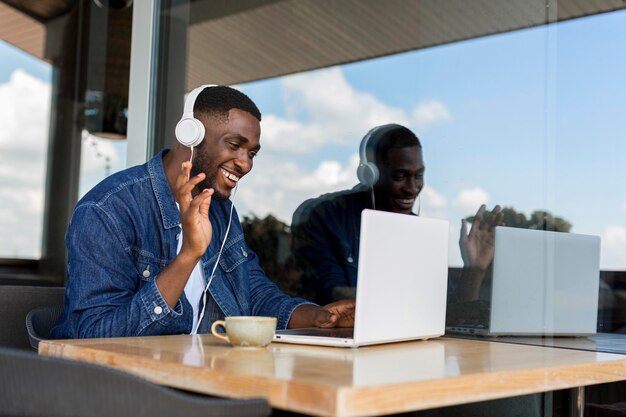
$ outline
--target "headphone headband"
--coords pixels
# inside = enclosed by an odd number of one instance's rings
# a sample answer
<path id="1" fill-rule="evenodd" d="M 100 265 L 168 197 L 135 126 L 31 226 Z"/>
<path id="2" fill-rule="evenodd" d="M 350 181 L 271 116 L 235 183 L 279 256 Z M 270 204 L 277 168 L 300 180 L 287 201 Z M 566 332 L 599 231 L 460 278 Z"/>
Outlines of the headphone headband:
<path id="1" fill-rule="evenodd" d="M 361 141 L 359 149 L 359 155 L 361 163 L 365 163 L 368 162 L 367 153 L 367 146 L 370 139 L 372 135 L 379 127 L 374 127 L 367 133 Z"/>
<path id="2" fill-rule="evenodd" d="M 205 84 L 194 89 L 188 94 L 185 100 L 183 114 L 175 129 L 175 134 L 178 141 L 185 146 L 192 147 L 198 146 L 203 140 L 205 133 L 204 126 L 201 121 L 195 118 L 193 112 L 196 100 L 199 95 L 205 88 L 217 86 L 214 84 Z"/>
<path id="3" fill-rule="evenodd" d="M 359 150 L 360 162 L 357 171 L 357 178 L 359 179 L 360 183 L 368 187 L 372 187 L 378 181 L 379 175 L 379 171 L 375 161 L 369 161 L 367 155 L 368 145 L 375 134 L 377 138 L 386 134 L 390 131 L 402 126 L 395 124 L 387 124 L 385 125 L 377 126 L 371 129 L 364 137 L 361 142 Z"/>
<path id="4" fill-rule="evenodd" d="M 218 86 L 214 84 L 206 84 L 201 86 L 197 87 L 188 93 L 185 100 L 183 116 L 187 115 L 191 112 L 191 117 L 193 117 L 193 112 L 196 100 L 198 96 L 205 88 Z"/>

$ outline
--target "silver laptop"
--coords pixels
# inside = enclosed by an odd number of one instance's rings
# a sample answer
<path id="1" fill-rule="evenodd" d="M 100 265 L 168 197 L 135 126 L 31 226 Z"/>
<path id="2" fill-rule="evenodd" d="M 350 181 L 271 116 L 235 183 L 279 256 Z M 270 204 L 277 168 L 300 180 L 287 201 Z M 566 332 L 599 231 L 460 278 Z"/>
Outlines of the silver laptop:
<path id="1" fill-rule="evenodd" d="M 353 329 L 295 329 L 276 331 L 274 342 L 350 347 L 410 340 L 436 338 L 445 332 L 445 321 L 447 286 L 448 246 L 448 221 L 366 209 L 362 213 L 356 299 L 355 321 Z"/>
<path id="2" fill-rule="evenodd" d="M 490 306 L 485 322 L 447 327 L 447 332 L 486 335 L 540 335 L 569 336 L 588 335 L 596 333 L 597 323 L 599 284 L 600 238 L 596 236 L 504 227 L 497 227 L 495 231 L 495 247 Z"/>

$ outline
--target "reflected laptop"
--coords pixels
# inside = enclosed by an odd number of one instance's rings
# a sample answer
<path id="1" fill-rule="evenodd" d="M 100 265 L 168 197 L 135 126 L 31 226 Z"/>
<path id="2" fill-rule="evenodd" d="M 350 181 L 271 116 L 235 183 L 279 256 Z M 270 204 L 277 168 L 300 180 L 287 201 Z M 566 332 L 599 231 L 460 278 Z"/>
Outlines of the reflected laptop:
<path id="1" fill-rule="evenodd" d="M 445 321 L 447 286 L 448 246 L 448 222 L 444 220 L 429 219 L 408 215 L 365 209 L 362 214 L 359 248 L 358 280 L 354 329 L 293 329 L 277 331 L 273 341 L 291 343 L 349 347 L 439 337 L 445 332 Z"/>
<path id="2" fill-rule="evenodd" d="M 293 362 L 304 365 L 318 366 L 321 373 L 331 369 L 338 374 L 352 376 L 352 386 L 364 386 L 371 385 L 373 381 L 379 386 L 389 384 L 405 383 L 442 377 L 446 376 L 446 370 L 451 370 L 456 364 L 446 360 L 445 343 L 440 340 L 434 339 L 426 341 L 418 341 L 411 343 L 398 343 L 386 346 L 374 346 L 364 349 L 336 349 L 281 343 L 275 343 L 269 346 L 268 350 L 274 355 L 275 367 L 275 376 L 288 380 L 293 379 L 293 372 L 298 372 Z M 282 360 L 286 366 L 279 366 Z"/>
<path id="3" fill-rule="evenodd" d="M 596 236 L 505 227 L 496 227 L 495 232 L 495 246 L 490 308 L 484 323 L 473 325 L 447 326 L 446 331 L 451 333 L 484 335 L 577 336 L 595 334 L 597 325 L 599 282 L 600 237 Z"/>

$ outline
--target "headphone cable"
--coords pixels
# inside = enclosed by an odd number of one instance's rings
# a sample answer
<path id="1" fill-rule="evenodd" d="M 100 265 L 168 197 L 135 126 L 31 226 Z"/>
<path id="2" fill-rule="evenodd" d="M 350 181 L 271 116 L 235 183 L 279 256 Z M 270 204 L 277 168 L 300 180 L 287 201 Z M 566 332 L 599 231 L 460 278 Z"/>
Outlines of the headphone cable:
<path id="1" fill-rule="evenodd" d="M 232 221 L 232 216 L 234 205 L 234 201 L 238 187 L 238 184 L 236 183 L 234 192 L 231 201 L 231 206 L 229 216 L 229 221 L 217 258 L 206 286 L 203 292 L 203 306 L 197 321 L 196 325 L 191 334 L 197 334 L 197 332 L 204 315 L 206 307 L 207 292 L 212 281 L 218 264 L 226 241 L 228 236 Z"/>

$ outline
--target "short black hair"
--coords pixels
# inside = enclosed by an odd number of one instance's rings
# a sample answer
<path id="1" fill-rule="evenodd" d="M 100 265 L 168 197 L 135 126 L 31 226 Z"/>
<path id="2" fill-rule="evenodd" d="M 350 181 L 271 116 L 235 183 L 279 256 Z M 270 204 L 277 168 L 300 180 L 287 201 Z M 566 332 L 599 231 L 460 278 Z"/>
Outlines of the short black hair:
<path id="1" fill-rule="evenodd" d="M 233 88 L 226 86 L 214 86 L 207 87 L 197 96 L 194 106 L 194 113 L 203 114 L 210 116 L 228 117 L 228 112 L 232 109 L 237 109 L 245 111 L 254 116 L 257 120 L 261 121 L 261 114 L 255 103 L 245 94 Z"/>
<path id="2" fill-rule="evenodd" d="M 422 146 L 418 137 L 409 129 L 401 125 L 395 124 L 390 124 L 377 127 L 370 139 L 367 147 L 369 148 L 368 160 L 373 161 L 377 164 L 385 161 L 386 155 L 390 149 L 401 148 L 416 146 L 421 150 Z"/>

